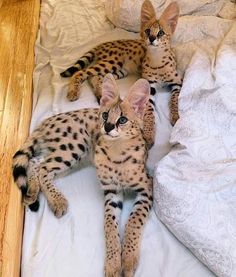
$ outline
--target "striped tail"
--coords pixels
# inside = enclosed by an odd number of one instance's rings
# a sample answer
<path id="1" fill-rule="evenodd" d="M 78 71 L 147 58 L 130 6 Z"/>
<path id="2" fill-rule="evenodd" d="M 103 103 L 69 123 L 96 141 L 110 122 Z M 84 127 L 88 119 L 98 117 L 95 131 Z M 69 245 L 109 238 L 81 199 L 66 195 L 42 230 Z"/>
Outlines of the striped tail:
<path id="1" fill-rule="evenodd" d="M 27 180 L 27 171 L 29 164 L 30 159 L 36 156 L 39 151 L 39 142 L 36 137 L 38 132 L 34 132 L 35 136 L 33 136 L 29 137 L 23 145 L 20 150 L 17 151 L 13 157 L 13 169 L 12 173 L 13 173 L 14 180 L 21 191 L 24 197 L 27 193 L 28 189 Z"/>
<path id="2" fill-rule="evenodd" d="M 60 72 L 61 77 L 69 77 L 73 76 L 74 73 L 87 67 L 94 61 L 95 55 L 95 51 L 89 51 L 83 56 L 72 66 L 68 68 L 64 71 L 61 74 Z"/>

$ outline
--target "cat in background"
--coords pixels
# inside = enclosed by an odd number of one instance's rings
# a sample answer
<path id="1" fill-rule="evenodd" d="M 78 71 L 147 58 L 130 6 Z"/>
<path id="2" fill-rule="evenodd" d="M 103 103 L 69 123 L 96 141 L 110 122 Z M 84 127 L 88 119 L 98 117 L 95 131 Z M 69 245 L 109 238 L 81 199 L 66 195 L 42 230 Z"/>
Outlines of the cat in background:
<path id="1" fill-rule="evenodd" d="M 178 119 L 178 98 L 182 84 L 182 79 L 178 72 L 174 54 L 171 48 L 171 38 L 175 30 L 178 21 L 179 13 L 179 8 L 177 3 L 173 2 L 166 7 L 159 19 L 156 18 L 156 14 L 153 5 L 149 0 L 145 0 L 142 5 L 141 10 L 141 29 L 140 31 L 141 39 L 131 40 L 119 40 L 103 43 L 92 49 L 85 54 L 73 65 L 60 74 L 63 77 L 72 77 L 70 81 L 67 97 L 70 101 L 74 101 L 79 98 L 80 88 L 83 82 L 88 79 L 92 86 L 99 102 L 101 95 L 101 85 L 103 77 L 108 73 L 112 73 L 115 79 L 119 79 L 133 73 L 138 73 L 150 83 L 151 87 L 151 91 L 150 102 L 146 110 L 144 117 L 144 136 L 147 142 L 151 146 L 154 142 L 155 135 L 154 98 L 156 92 L 155 85 L 167 86 L 171 89 L 170 110 L 170 121 L 173 126 Z"/>

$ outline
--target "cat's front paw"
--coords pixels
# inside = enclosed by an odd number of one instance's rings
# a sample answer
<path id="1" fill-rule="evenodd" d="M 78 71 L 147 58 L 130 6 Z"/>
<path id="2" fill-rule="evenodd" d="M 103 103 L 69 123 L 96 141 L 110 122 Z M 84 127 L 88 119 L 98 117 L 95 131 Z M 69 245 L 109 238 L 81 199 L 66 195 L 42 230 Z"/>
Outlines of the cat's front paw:
<path id="1" fill-rule="evenodd" d="M 120 277 L 121 275 L 121 258 L 117 256 L 115 258 L 115 255 L 112 259 L 108 260 L 106 260 L 105 265 L 105 277 Z"/>
<path id="2" fill-rule="evenodd" d="M 179 117 L 178 113 L 171 113 L 170 116 L 170 122 L 173 127 L 177 121 L 179 118 Z"/>
<path id="3" fill-rule="evenodd" d="M 70 101 L 76 101 L 79 97 L 80 89 L 83 81 L 80 76 L 77 75 L 79 74 L 75 74 L 75 76 L 74 74 L 69 85 L 69 89 L 67 95 L 67 99 Z"/>
<path id="4" fill-rule="evenodd" d="M 130 253 L 128 254 L 123 254 L 122 256 L 123 274 L 124 277 L 133 277 L 135 273 L 136 268 L 138 263 L 138 256 L 134 253 Z"/>
<path id="5" fill-rule="evenodd" d="M 148 151 L 154 144 L 155 142 L 155 132 L 153 130 L 145 129 L 143 133 L 143 137 L 145 140 Z"/>
<path id="6" fill-rule="evenodd" d="M 57 218 L 59 218 L 66 214 L 68 207 L 68 202 L 64 196 L 62 195 L 58 195 L 49 201 L 49 206 L 52 211 Z"/>
<path id="7" fill-rule="evenodd" d="M 67 99 L 72 102 L 77 100 L 78 99 L 78 95 L 77 91 L 74 90 L 76 89 L 70 88 L 67 94 Z"/>

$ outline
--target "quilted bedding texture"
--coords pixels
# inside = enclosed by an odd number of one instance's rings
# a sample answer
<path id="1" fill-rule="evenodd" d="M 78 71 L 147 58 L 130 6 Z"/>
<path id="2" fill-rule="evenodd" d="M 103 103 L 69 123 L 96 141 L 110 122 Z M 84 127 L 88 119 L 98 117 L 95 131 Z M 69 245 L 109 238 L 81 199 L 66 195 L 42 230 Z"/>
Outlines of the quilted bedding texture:
<path id="1" fill-rule="evenodd" d="M 159 89 L 156 99 L 157 112 L 156 141 L 149 154 L 148 167 L 155 177 L 155 205 L 143 234 L 140 264 L 135 277 L 197 277 L 214 276 L 214 273 L 220 276 L 235 276 L 235 195 L 235 143 L 233 139 L 236 130 L 235 121 L 235 76 L 235 22 L 210 16 L 185 16 L 180 19 L 173 41 L 178 61 L 180 71 L 185 74 L 180 100 L 180 119 L 172 131 L 168 118 L 168 104 L 169 94 L 163 89 Z M 81 169 L 56 180 L 56 184 L 69 200 L 69 213 L 59 220 L 52 215 L 43 196 L 40 196 L 40 208 L 38 214 L 26 210 L 22 258 L 22 277 L 50 277 L 55 276 L 98 277 L 103 276 L 104 246 L 103 225 L 103 200 L 94 168 L 86 163 Z M 135 38 L 139 35 L 116 28 L 105 17 L 105 0 L 94 1 L 90 0 L 42 0 L 39 33 L 35 48 L 36 58 L 36 65 L 34 73 L 34 82 L 33 113 L 31 125 L 31 131 L 44 119 L 54 114 L 85 107 L 96 107 L 97 103 L 87 82 L 83 85 L 81 99 L 70 104 L 65 97 L 69 80 L 60 78 L 59 72 L 77 60 L 80 55 L 99 43 L 120 38 Z M 121 234 L 133 202 L 132 197 L 128 195 L 123 212 Z M 131 76 L 119 81 L 119 86 L 122 91 L 126 91 L 138 76 Z M 189 248 L 202 262 L 197 259 L 185 246 Z"/>

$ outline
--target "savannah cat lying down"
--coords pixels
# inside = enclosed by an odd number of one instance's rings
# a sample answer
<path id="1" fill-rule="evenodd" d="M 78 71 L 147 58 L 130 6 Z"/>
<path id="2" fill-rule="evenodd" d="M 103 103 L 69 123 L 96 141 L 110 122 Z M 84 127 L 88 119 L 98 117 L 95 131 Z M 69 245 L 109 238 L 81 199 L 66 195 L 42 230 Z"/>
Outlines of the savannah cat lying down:
<path id="1" fill-rule="evenodd" d="M 62 216 L 67 212 L 68 203 L 66 199 L 53 183 L 55 176 L 70 169 L 92 153 L 94 154 L 94 162 L 101 187 L 104 192 L 104 225 L 106 244 L 105 276 L 120 276 L 123 267 L 124 276 L 133 276 L 138 262 L 142 231 L 152 205 L 152 179 L 147 173 L 145 165 L 147 154 L 147 149 L 143 134 L 143 119 L 150 92 L 149 83 L 144 79 L 139 79 L 130 89 L 125 98 L 121 101 L 114 77 L 110 73 L 104 77 L 102 88 L 102 96 L 100 102 L 100 108 L 79 110 L 56 115 L 47 119 L 33 132 L 13 158 L 13 175 L 16 183 L 23 193 L 23 202 L 35 211 L 39 208 L 38 196 L 40 189 L 46 198 L 51 209 L 57 218 Z M 119 219 L 123 204 L 123 192 L 126 188 L 136 193 L 136 198 L 125 229 L 125 234 L 122 249 L 119 234 Z M 32 163 L 33 159 L 37 161 Z"/>

